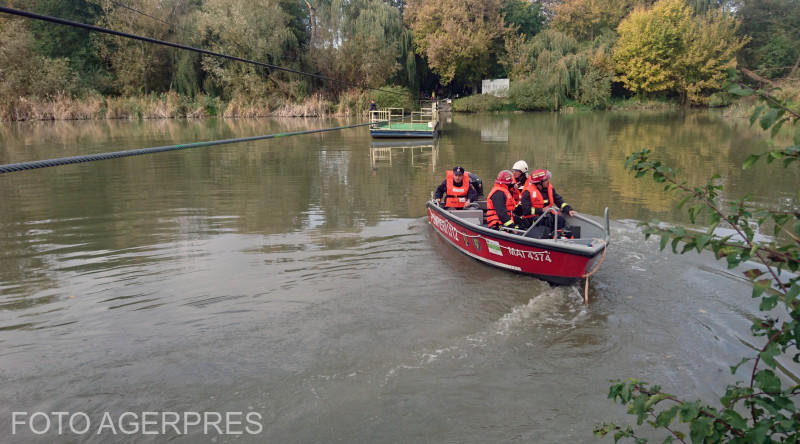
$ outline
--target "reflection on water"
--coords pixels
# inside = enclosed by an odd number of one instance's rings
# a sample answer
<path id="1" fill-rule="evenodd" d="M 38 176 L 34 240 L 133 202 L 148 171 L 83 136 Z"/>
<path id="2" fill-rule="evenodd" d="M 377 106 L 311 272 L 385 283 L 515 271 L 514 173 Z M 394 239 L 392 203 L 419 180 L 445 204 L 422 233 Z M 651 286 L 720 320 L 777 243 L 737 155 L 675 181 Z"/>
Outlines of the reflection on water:
<path id="1" fill-rule="evenodd" d="M 654 218 L 683 222 L 674 199 L 649 181 L 635 180 L 623 169 L 626 155 L 650 147 L 657 158 L 682 169 L 690 183 L 701 185 L 714 172 L 724 177 L 728 201 L 750 194 L 758 205 L 792 201 L 798 173 L 762 166 L 742 172 L 741 161 L 767 146 L 746 121 L 727 121 L 710 112 L 669 113 L 513 114 L 453 115 L 443 125 L 440 139 L 423 143 L 372 141 L 364 128 L 73 165 L 0 175 L 0 373 L 6 383 L 0 390 L 0 418 L 15 410 L 70 411 L 215 411 L 256 409 L 265 416 L 265 433 L 256 442 L 375 441 L 420 442 L 501 442 L 521 440 L 590 441 L 593 423 L 625 419 L 624 409 L 613 411 L 605 398 L 609 378 L 638 376 L 671 383 L 695 397 L 710 397 L 722 379 L 717 370 L 737 362 L 752 314 L 746 282 L 725 278 L 724 266 L 703 255 L 680 259 L 656 252 L 657 244 L 644 242 L 634 222 Z M 614 220 L 611 251 L 592 283 L 593 303 L 587 310 L 573 287 L 552 288 L 540 281 L 487 267 L 456 252 L 431 231 L 424 219 L 426 201 L 450 168 L 457 164 L 485 179 L 484 185 L 521 158 L 533 168 L 550 168 L 557 190 L 579 211 L 599 215 L 608 207 Z M 14 123 L 0 126 L 0 163 L 336 126 L 351 122 L 313 119 L 217 120 L 188 120 Z M 708 356 L 708 366 L 694 366 L 696 355 Z M 0 436 L 8 436 L 8 422 L 0 421 Z"/>
<path id="2" fill-rule="evenodd" d="M 410 157 L 410 161 L 411 167 L 416 168 L 422 166 L 428 166 L 432 171 L 436 171 L 438 156 L 438 138 L 433 139 L 411 140 L 375 141 L 371 142 L 370 147 L 370 154 L 373 170 L 379 167 L 391 167 L 393 163 L 393 157 L 395 158 L 406 156 Z"/>

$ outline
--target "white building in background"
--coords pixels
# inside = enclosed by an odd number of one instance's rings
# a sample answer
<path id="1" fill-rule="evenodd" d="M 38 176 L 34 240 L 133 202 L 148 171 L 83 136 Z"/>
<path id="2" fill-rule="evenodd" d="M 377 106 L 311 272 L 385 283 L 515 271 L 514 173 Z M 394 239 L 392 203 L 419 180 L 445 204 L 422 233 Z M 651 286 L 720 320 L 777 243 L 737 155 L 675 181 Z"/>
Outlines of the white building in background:
<path id="1" fill-rule="evenodd" d="M 509 78 L 503 79 L 486 79 L 482 80 L 482 84 L 481 91 L 482 94 L 490 94 L 499 97 L 504 97 L 508 96 L 509 89 L 510 85 Z"/>

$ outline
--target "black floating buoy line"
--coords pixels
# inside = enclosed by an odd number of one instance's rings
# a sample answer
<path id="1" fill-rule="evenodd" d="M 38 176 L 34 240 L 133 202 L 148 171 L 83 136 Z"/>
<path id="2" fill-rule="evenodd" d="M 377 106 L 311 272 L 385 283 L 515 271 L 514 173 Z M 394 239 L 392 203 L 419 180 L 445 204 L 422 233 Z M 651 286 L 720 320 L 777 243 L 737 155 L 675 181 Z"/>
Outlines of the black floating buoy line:
<path id="1" fill-rule="evenodd" d="M 41 168 L 78 163 L 156 153 L 195 148 L 268 139 L 298 135 L 318 133 L 372 125 L 368 122 L 357 124 L 313 130 L 279 133 L 248 137 L 189 143 L 86 155 L 59 158 L 0 165 L 0 174 Z M 403 94 L 398 92 L 375 88 L 325 76 L 225 54 L 189 46 L 87 24 L 6 7 L 0 5 L 0 12 L 19 16 L 88 30 L 185 50 L 207 55 L 306 76 L 351 86 L 393 94 Z"/>

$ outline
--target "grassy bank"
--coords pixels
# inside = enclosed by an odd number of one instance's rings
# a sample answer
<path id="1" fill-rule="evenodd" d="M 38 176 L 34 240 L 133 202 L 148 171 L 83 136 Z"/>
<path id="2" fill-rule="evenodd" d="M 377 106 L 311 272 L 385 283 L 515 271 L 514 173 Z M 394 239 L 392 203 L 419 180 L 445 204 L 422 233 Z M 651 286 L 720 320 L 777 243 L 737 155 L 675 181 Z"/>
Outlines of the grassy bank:
<path id="1" fill-rule="evenodd" d="M 234 99 L 228 102 L 215 97 L 199 95 L 193 98 L 172 92 L 163 94 L 134 97 L 106 97 L 95 95 L 82 98 L 74 98 L 64 95 L 60 95 L 47 99 L 21 97 L 5 101 L 0 107 L 0 120 L 5 121 L 128 119 L 132 120 L 145 119 L 197 118 L 216 117 L 232 118 L 277 116 L 284 117 L 321 117 L 337 115 L 351 115 L 356 109 L 338 106 L 319 95 L 312 96 L 299 103 L 280 103 L 263 100 Z"/>
<path id="2" fill-rule="evenodd" d="M 512 98 L 503 98 L 485 94 L 478 94 L 453 100 L 452 110 L 456 112 L 464 112 L 468 113 L 479 112 L 512 111 L 522 111 L 517 106 Z M 668 110 L 677 108 L 681 105 L 673 101 L 665 100 L 654 100 L 634 98 L 624 99 L 612 99 L 604 109 L 619 111 L 650 110 Z M 562 105 L 558 107 L 558 111 L 564 112 L 585 111 L 590 111 L 594 110 L 592 107 L 581 104 L 573 100 L 566 99 Z"/>
<path id="3" fill-rule="evenodd" d="M 77 98 L 64 94 L 58 94 L 49 98 L 34 98 L 28 97 L 6 98 L 0 97 L 0 121 L 84 120 L 121 119 L 157 119 L 218 117 L 231 118 L 280 117 L 304 117 L 355 116 L 366 118 L 370 100 L 375 100 L 379 107 L 401 107 L 413 110 L 410 92 L 406 88 L 393 86 L 384 86 L 380 90 L 367 92 L 363 90 L 355 89 L 341 92 L 335 101 L 320 94 L 315 94 L 296 103 L 285 99 L 236 97 L 228 102 L 216 97 L 198 95 L 194 97 L 180 95 L 173 91 L 166 93 L 132 97 L 108 97 L 93 95 Z"/>

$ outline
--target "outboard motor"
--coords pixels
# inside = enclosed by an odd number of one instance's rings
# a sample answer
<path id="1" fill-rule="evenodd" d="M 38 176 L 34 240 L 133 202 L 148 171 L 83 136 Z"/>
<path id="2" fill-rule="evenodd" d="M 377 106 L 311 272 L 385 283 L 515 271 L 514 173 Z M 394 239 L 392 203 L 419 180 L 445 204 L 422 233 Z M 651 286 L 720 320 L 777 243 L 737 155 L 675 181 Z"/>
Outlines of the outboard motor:
<path id="1" fill-rule="evenodd" d="M 483 187 L 481 178 L 469 171 L 470 183 L 475 189 L 477 193 L 478 199 L 482 198 L 483 196 Z"/>

